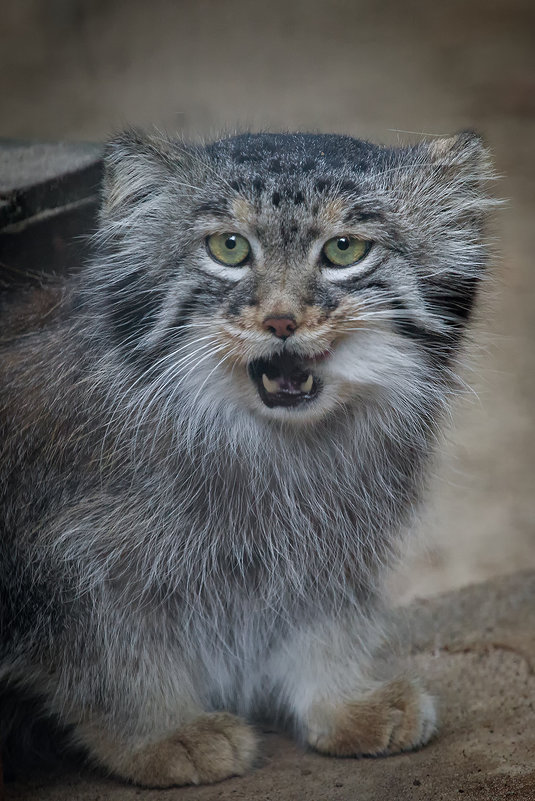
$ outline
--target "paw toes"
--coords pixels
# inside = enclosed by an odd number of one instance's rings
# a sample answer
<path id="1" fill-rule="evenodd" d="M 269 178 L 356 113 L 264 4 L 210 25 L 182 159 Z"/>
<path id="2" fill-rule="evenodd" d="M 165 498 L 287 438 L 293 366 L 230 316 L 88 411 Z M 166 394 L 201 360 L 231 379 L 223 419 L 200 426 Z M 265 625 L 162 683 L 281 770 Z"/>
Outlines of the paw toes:
<path id="1" fill-rule="evenodd" d="M 126 777 L 143 786 L 166 787 L 188 784 L 197 784 L 217 782 L 234 775 L 240 775 L 250 767 L 256 754 L 256 737 L 252 728 L 235 716 L 225 713 L 204 715 L 186 725 L 165 740 L 151 745 L 136 754 L 130 772 Z"/>
<path id="2" fill-rule="evenodd" d="M 239 775 L 246 771 L 251 765 L 256 753 L 257 741 L 253 729 L 233 715 L 222 713 L 205 716 L 192 723 L 177 734 L 177 738 L 187 751 L 189 756 L 197 771 L 199 778 L 197 783 L 208 783 L 220 780 L 232 775 Z"/>
<path id="3" fill-rule="evenodd" d="M 436 729 L 436 713 L 434 700 L 429 694 L 421 690 L 417 684 L 402 681 L 396 683 L 395 694 L 391 701 L 400 712 L 399 721 L 392 729 L 390 740 L 386 749 L 386 753 L 394 753 L 412 749 L 422 745 L 428 741 Z"/>
<path id="4" fill-rule="evenodd" d="M 325 707 L 316 707 L 308 735 L 308 743 L 318 751 L 336 756 L 387 755 L 421 746 L 431 737 L 436 728 L 436 715 L 433 699 L 415 683 L 405 680 L 398 680 L 384 685 L 367 696 L 333 710 Z"/>

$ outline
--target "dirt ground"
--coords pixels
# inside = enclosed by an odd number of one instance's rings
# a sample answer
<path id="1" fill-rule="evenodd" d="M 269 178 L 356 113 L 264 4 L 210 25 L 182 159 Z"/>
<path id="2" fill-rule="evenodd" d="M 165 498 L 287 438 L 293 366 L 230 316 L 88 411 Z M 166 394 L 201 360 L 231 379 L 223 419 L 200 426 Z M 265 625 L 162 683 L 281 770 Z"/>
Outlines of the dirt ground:
<path id="1" fill-rule="evenodd" d="M 304 751 L 286 736 L 270 731 L 261 732 L 260 755 L 254 768 L 245 775 L 214 785 L 155 791 L 128 786 L 88 770 L 70 769 L 9 784 L 7 801 L 139 801 L 267 801 L 535 801 L 535 731 L 533 725 L 535 689 L 535 572 L 523 572 L 431 599 L 417 601 L 397 611 L 393 623 L 398 634 L 398 657 L 405 658 L 439 699 L 440 732 L 424 749 L 383 759 L 334 759 Z"/>
<path id="2" fill-rule="evenodd" d="M 432 497 L 422 517 L 420 537 L 392 582 L 393 599 L 406 602 L 535 565 L 534 415 L 535 377 L 534 253 L 535 249 L 535 4 L 530 0 L 408 0 L 271 0 L 261 3 L 250 0 L 107 0 L 4 0 L 0 30 L 0 137 L 100 140 L 129 123 L 193 136 L 207 136 L 236 128 L 293 129 L 343 132 L 388 143 L 409 142 L 423 135 L 446 134 L 469 127 L 481 131 L 494 153 L 499 175 L 494 192 L 506 201 L 496 216 L 493 231 L 497 254 L 474 338 L 473 357 L 464 375 L 470 388 L 460 399 L 435 474 Z M 340 793 L 322 797 L 358 798 Z M 384 799 L 402 797 L 385 790 Z M 476 797 L 506 798 L 500 793 Z"/>

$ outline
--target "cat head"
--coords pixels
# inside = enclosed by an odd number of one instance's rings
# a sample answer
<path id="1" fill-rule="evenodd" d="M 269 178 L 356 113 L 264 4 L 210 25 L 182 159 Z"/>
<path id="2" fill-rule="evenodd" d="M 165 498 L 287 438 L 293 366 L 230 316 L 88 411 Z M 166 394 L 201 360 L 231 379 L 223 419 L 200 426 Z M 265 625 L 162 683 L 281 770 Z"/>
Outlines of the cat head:
<path id="1" fill-rule="evenodd" d="M 129 132 L 111 141 L 106 150 L 106 176 L 96 257 L 88 268 L 87 296 L 110 350 L 148 398 L 151 394 L 169 407 L 216 405 L 291 424 L 311 423 L 372 398 L 395 404 L 431 387 L 449 370 L 470 317 L 485 263 L 483 226 L 490 203 L 483 185 L 492 176 L 488 154 L 478 136 L 469 132 L 404 148 L 385 148 L 345 136 L 300 134 L 242 134 L 199 146 Z"/>

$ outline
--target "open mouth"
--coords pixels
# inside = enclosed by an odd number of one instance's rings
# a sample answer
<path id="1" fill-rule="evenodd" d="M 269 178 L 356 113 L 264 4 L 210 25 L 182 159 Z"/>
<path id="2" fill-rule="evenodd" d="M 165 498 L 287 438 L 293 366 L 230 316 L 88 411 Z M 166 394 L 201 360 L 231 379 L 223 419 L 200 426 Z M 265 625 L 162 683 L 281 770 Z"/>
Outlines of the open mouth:
<path id="1" fill-rule="evenodd" d="M 270 408 L 279 407 L 293 408 L 312 401 L 318 394 L 321 388 L 321 382 L 302 361 L 290 353 L 282 353 L 267 359 L 260 359 L 249 362 L 248 371 L 251 378 L 256 385 L 260 398 L 264 404 Z"/>

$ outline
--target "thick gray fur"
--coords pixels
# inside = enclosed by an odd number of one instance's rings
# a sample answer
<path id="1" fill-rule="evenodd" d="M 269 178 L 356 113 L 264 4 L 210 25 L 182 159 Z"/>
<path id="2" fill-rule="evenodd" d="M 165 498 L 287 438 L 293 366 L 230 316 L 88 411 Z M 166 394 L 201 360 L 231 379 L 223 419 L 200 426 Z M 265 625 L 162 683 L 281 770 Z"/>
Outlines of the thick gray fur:
<path id="1" fill-rule="evenodd" d="M 253 719 L 260 715 L 289 721 L 306 741 L 310 707 L 319 700 L 337 702 L 374 681 L 368 661 L 378 641 L 383 578 L 418 505 L 442 421 L 456 387 L 456 363 L 486 260 L 482 231 L 491 204 L 485 185 L 492 176 L 487 152 L 478 137 L 469 133 L 403 148 L 384 148 L 342 136 L 247 134 L 200 146 L 128 132 L 108 144 L 101 220 L 93 255 L 51 326 L 3 345 L 1 401 L 0 678 L 6 691 L 16 687 L 42 699 L 46 712 L 74 730 L 74 736 L 103 766 L 138 781 L 95 735 L 133 752 L 207 712 L 228 711 Z M 323 389 L 317 400 L 302 410 L 266 408 L 247 372 L 247 364 L 285 349 L 304 359 L 320 355 L 327 343 L 333 354 L 316 365 Z M 344 277 L 319 262 L 317 243 L 349 230 L 373 242 L 364 273 Z M 206 253 L 205 238 L 211 232 L 239 230 L 254 243 L 256 260 L 239 275 L 220 270 Z M 284 342 L 249 323 L 258 306 L 268 309 L 316 310 L 321 321 Z"/>

